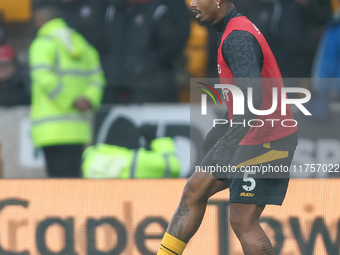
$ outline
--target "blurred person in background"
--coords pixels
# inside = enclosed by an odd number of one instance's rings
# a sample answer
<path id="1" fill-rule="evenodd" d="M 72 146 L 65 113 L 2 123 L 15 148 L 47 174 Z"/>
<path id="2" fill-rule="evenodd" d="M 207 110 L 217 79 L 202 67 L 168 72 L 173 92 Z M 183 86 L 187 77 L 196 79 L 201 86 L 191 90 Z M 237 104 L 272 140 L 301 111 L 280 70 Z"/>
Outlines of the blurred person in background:
<path id="1" fill-rule="evenodd" d="M 303 75 L 302 77 L 312 77 L 312 69 L 315 56 L 323 31 L 332 13 L 331 6 L 331 0 L 295 0 L 299 5 L 299 7 L 303 23 L 302 22 L 303 28 L 304 44 L 303 53 L 304 63 L 303 67 L 301 71 Z"/>
<path id="2" fill-rule="evenodd" d="M 303 59 L 304 44 L 303 29 L 302 24 L 303 24 L 299 6 L 294 0 L 254 0 L 245 7 L 246 0 L 239 0 L 234 2 L 237 8 L 240 4 L 241 12 L 246 13 L 246 16 L 260 29 L 267 41 L 275 57 L 283 77 L 288 78 L 302 77 L 303 75 L 302 69 L 304 64 Z M 253 8 L 249 8 L 250 5 Z"/>
<path id="3" fill-rule="evenodd" d="M 249 12 L 254 8 L 255 8 L 258 3 L 258 1 L 256 0 L 234 0 L 235 7 L 244 15 L 248 15 Z"/>
<path id="4" fill-rule="evenodd" d="M 281 70 L 283 77 L 311 77 L 312 64 L 323 29 L 331 14 L 331 0 L 234 0 L 235 4 L 239 11 L 248 17 L 262 31 L 270 46 Z"/>
<path id="5" fill-rule="evenodd" d="M 340 10 L 337 10 L 330 19 L 326 27 L 326 29 L 322 37 L 316 57 L 314 65 L 313 76 L 313 94 L 314 96 L 308 105 L 311 112 L 314 118 L 325 121 L 329 120 L 331 116 L 330 113 L 330 105 L 331 101 L 340 101 L 340 81 L 339 83 L 340 74 Z"/>
<path id="6" fill-rule="evenodd" d="M 6 25 L 4 20 L 3 17 L 2 13 L 0 11 L 0 44 L 4 44 L 6 40 Z"/>
<path id="7" fill-rule="evenodd" d="M 52 177 L 80 177 L 81 157 L 84 145 L 91 142 L 92 137 L 90 113 L 100 107 L 103 89 L 105 85 L 105 79 L 101 67 L 97 51 L 78 33 L 68 27 L 65 21 L 59 17 L 57 8 L 46 1 L 35 3 L 34 22 L 39 29 L 37 36 L 31 44 L 29 61 L 31 70 L 32 88 L 32 108 L 31 112 L 32 126 L 32 135 L 35 146 L 42 147 L 46 159 L 48 175 Z"/>
<path id="8" fill-rule="evenodd" d="M 185 66 L 183 69 L 186 73 L 186 78 L 180 88 L 180 102 L 190 102 L 190 78 L 206 77 L 213 78 L 217 78 L 218 76 L 216 65 L 217 57 L 217 37 L 216 33 L 214 29 L 211 25 L 200 25 L 197 19 L 194 17 L 197 15 L 190 10 L 190 30 L 189 37 L 187 41 L 184 49 L 184 53 L 186 60 Z M 190 5 L 193 0 L 185 0 L 188 9 L 190 9 Z"/>
<path id="9" fill-rule="evenodd" d="M 3 44 L 5 45 L 0 45 L 0 106 L 7 106 L 26 105 L 30 104 L 29 78 L 28 73 L 19 63 L 16 57 L 16 50 L 12 46 Z"/>
<path id="10" fill-rule="evenodd" d="M 328 23 L 325 31 L 322 37 L 319 48 L 318 53 L 316 57 L 315 66 L 313 74 L 313 78 L 340 78 L 340 13 L 339 9 L 331 18 Z M 317 95 L 327 95 L 331 99 L 336 100 L 340 100 L 340 84 L 339 80 L 331 79 L 320 79 L 317 85 Z"/>
<path id="11" fill-rule="evenodd" d="M 181 54 L 189 33 L 189 15 L 183 0 L 173 0 L 169 1 L 159 0 L 144 1 L 134 0 L 110 0 L 106 12 L 106 30 L 109 49 L 102 59 L 108 83 L 105 93 L 103 103 L 109 104 L 114 103 L 145 103 L 168 102 L 177 102 L 177 86 L 175 78 L 175 71 L 174 64 L 179 55 Z"/>
<path id="12" fill-rule="evenodd" d="M 85 37 L 85 38 L 91 45 L 95 47 L 100 54 L 104 54 L 107 46 L 107 41 L 105 38 L 105 16 L 106 0 L 58 0 L 58 8 L 60 12 L 61 17 L 65 20 L 69 27 L 74 29 Z"/>
<path id="13" fill-rule="evenodd" d="M 209 77 L 214 78 L 218 77 L 216 65 L 217 57 L 217 39 L 216 32 L 212 26 L 208 25 L 201 26 L 196 18 L 196 14 L 190 11 L 191 16 L 190 25 L 190 35 L 186 45 L 185 52 L 188 59 L 187 64 L 187 70 L 190 75 L 190 78 L 197 77 Z M 190 8 L 191 0 L 186 0 L 188 8 Z"/>

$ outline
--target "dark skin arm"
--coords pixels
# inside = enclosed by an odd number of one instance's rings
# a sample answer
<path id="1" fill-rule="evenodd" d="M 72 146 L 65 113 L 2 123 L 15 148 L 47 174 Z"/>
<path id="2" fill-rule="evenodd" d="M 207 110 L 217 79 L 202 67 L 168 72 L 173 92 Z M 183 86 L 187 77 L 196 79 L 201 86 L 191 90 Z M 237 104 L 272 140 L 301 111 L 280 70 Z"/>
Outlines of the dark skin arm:
<path id="1" fill-rule="evenodd" d="M 244 31 L 234 31 L 224 40 L 222 50 L 224 59 L 232 72 L 235 80 L 236 86 L 240 88 L 244 94 L 245 110 L 245 115 L 234 115 L 232 119 L 234 123 L 239 122 L 243 122 L 247 123 L 249 119 L 254 119 L 255 115 L 249 111 L 247 104 L 247 89 L 252 86 L 253 90 L 253 104 L 256 109 L 259 109 L 262 102 L 262 84 L 260 79 L 263 60 L 263 54 L 260 45 L 252 34 Z M 227 130 L 219 140 L 219 145 L 213 157 L 213 162 L 220 165 L 228 165 L 232 157 L 233 153 L 240 141 L 244 138 L 250 127 L 246 123 L 245 127 L 242 125 L 234 125 Z"/>

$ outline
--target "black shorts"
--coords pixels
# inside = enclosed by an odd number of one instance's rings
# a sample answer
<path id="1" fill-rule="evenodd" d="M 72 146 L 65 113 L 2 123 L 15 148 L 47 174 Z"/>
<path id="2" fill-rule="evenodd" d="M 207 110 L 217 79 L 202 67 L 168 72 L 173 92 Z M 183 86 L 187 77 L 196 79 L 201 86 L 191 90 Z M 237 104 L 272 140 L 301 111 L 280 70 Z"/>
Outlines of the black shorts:
<path id="1" fill-rule="evenodd" d="M 212 164 L 211 159 L 216 149 L 217 143 L 211 148 L 200 164 L 202 171 L 208 171 L 212 173 L 214 177 L 221 181 L 228 181 L 230 192 L 230 202 L 238 203 L 265 204 L 281 205 L 285 197 L 289 181 L 289 174 L 291 162 L 294 154 L 294 150 L 279 150 L 271 148 L 271 143 L 256 145 L 238 145 L 228 166 L 217 166 Z"/>

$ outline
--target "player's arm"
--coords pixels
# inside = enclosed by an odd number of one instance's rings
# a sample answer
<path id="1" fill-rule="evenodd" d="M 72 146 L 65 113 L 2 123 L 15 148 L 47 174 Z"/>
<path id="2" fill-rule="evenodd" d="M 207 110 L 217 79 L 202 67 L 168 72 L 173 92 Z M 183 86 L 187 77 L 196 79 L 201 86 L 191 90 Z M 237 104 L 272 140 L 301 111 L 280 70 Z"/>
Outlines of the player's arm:
<path id="1" fill-rule="evenodd" d="M 246 134 L 250 128 L 247 123 L 249 119 L 254 119 L 256 115 L 250 112 L 247 105 L 248 96 L 247 95 L 247 91 L 248 87 L 252 87 L 253 91 L 253 105 L 255 109 L 259 109 L 262 102 L 262 93 L 261 72 L 263 61 L 263 55 L 261 47 L 255 37 L 251 34 L 245 31 L 237 31 L 232 32 L 223 42 L 222 51 L 224 59 L 232 72 L 235 80 L 236 86 L 240 88 L 244 94 L 245 110 L 244 115 L 234 115 L 232 119 L 233 123 L 243 123 L 245 119 L 245 127 L 242 125 L 234 125 L 227 130 L 219 140 L 219 144 L 213 156 L 212 161 L 220 165 L 228 165 L 235 149 Z"/>

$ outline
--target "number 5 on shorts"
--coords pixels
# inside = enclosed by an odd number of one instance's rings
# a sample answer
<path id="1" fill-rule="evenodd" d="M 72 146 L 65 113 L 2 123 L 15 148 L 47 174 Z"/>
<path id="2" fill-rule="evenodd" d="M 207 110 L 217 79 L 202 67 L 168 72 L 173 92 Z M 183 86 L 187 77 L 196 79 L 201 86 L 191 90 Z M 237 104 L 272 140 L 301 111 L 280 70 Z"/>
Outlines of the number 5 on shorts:
<path id="1" fill-rule="evenodd" d="M 252 191 L 256 186 L 256 182 L 254 178 L 248 177 L 249 174 L 255 174 L 255 172 L 251 172 L 247 171 L 249 172 L 244 172 L 244 174 L 243 181 L 246 182 L 250 182 L 250 186 L 244 185 L 243 184 L 242 188 L 247 191 Z"/>

